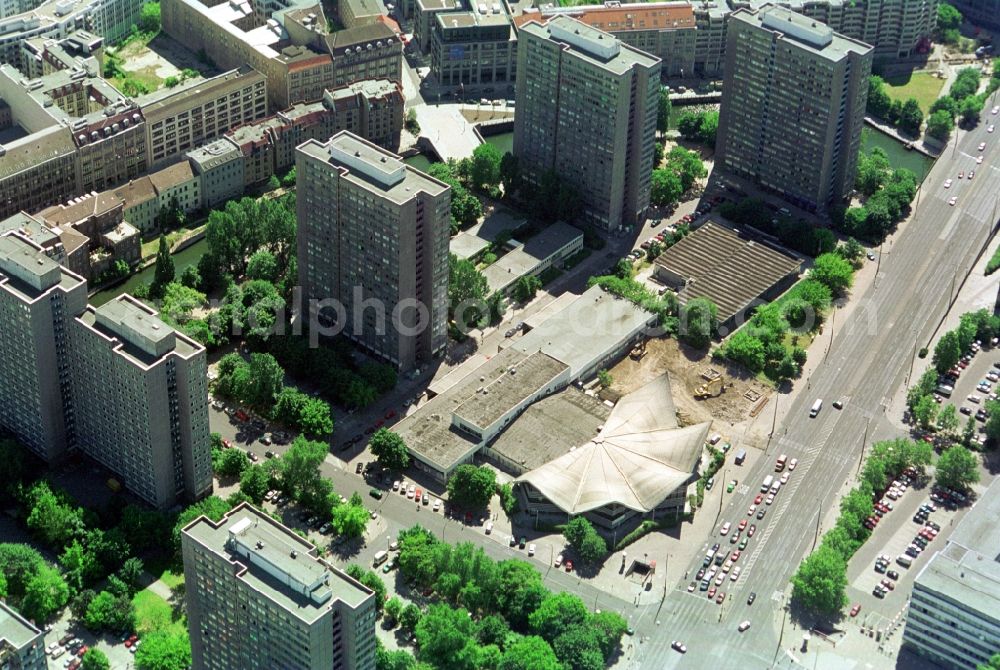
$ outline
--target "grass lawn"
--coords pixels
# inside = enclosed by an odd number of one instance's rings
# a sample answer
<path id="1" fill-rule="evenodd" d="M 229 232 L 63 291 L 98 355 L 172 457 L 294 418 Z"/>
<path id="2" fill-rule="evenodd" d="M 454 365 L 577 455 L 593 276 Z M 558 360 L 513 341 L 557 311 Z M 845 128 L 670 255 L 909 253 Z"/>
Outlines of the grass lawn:
<path id="1" fill-rule="evenodd" d="M 207 225 L 200 219 L 196 225 L 189 227 L 184 225 L 166 234 L 168 247 L 172 248 L 180 239 L 200 230 Z M 154 237 L 141 245 L 141 258 L 148 258 L 156 255 L 159 243 L 159 237 Z"/>
<path id="2" fill-rule="evenodd" d="M 931 105 L 939 96 L 945 81 L 925 72 L 916 71 L 910 74 L 886 79 L 886 92 L 892 99 L 903 101 L 911 97 L 916 98 L 922 110 L 926 116 Z"/>
<path id="3" fill-rule="evenodd" d="M 172 606 L 165 600 L 147 588 L 137 593 L 132 600 L 136 610 L 137 630 L 140 634 L 158 630 L 165 630 L 181 634 L 186 634 L 186 620 L 183 615 L 175 616 Z"/>

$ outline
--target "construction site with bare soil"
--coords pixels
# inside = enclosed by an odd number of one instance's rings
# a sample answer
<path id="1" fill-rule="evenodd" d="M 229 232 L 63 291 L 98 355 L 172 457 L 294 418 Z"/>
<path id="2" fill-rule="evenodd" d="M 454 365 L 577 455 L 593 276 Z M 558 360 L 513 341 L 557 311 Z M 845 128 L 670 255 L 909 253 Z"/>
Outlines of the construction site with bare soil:
<path id="1" fill-rule="evenodd" d="M 750 440 L 751 446 L 757 446 L 747 429 L 757 423 L 771 399 L 774 389 L 741 369 L 732 368 L 673 338 L 651 338 L 640 345 L 609 370 L 612 380 L 610 390 L 613 395 L 626 395 L 665 373 L 670 377 L 673 400 L 681 423 L 688 424 L 712 421 L 714 431 L 721 433 L 727 440 L 744 442 Z"/>

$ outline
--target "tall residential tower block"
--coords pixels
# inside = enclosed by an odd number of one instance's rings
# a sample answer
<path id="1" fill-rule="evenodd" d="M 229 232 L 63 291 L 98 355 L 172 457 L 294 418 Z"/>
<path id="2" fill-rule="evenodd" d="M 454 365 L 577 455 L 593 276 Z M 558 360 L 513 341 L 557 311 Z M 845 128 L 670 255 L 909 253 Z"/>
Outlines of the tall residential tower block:
<path id="1" fill-rule="evenodd" d="M 370 352 L 406 370 L 412 369 L 443 351 L 447 342 L 448 295 L 448 252 L 451 187 L 405 164 L 398 156 L 344 130 L 325 143 L 310 140 L 297 148 L 298 270 L 303 294 L 302 313 L 325 327 L 335 328 Z"/>
<path id="2" fill-rule="evenodd" d="M 522 26 L 519 34 L 513 152 L 518 158 L 524 178 L 537 187 L 550 170 L 576 189 L 582 199 L 584 219 L 599 230 L 610 231 L 643 222 L 649 202 L 651 172 L 653 168 L 657 103 L 660 85 L 660 60 L 622 42 L 611 35 L 569 17 L 557 16 L 544 23 L 530 21 Z"/>
<path id="3" fill-rule="evenodd" d="M 756 11 L 738 10 L 730 16 L 726 52 L 726 84 L 723 93 L 716 147 L 716 166 L 754 183 L 805 210 L 823 213 L 832 204 L 843 200 L 853 189 L 873 55 L 873 47 L 835 33 L 830 27 L 782 7 L 767 5 Z"/>

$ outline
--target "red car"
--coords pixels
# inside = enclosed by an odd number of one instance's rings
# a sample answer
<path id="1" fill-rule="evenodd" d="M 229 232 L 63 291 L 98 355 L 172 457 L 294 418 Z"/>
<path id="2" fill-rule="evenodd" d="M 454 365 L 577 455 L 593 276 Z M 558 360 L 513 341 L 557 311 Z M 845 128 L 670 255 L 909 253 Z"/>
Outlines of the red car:
<path id="1" fill-rule="evenodd" d="M 850 617 L 853 617 L 852 618 L 857 616 L 861 609 L 861 605 L 860 604 L 856 604 L 851 608 L 850 613 Z"/>
<path id="2" fill-rule="evenodd" d="M 755 498 L 753 504 L 758 505 L 759 505 L 763 502 L 763 498 L 764 499 L 762 494 L 758 494 Z"/>
<path id="3" fill-rule="evenodd" d="M 733 551 L 730 557 L 730 560 L 734 562 L 734 563 L 737 562 L 741 555 L 741 551 L 735 550 L 737 551 Z"/>
<path id="4" fill-rule="evenodd" d="M 726 595 L 725 592 L 719 591 L 717 596 L 716 598 L 716 602 L 717 604 L 721 604 L 724 600 Z"/>
<path id="5" fill-rule="evenodd" d="M 80 658 L 82 658 L 90 648 L 86 645 L 83 645 L 77 650 L 76 655 Z"/>
<path id="6" fill-rule="evenodd" d="M 717 590 L 715 586 L 711 586 L 707 593 L 707 597 L 712 600 L 715 596 Z"/>
<path id="7" fill-rule="evenodd" d="M 565 566 L 565 571 L 568 572 L 572 572 L 573 568 L 573 564 L 572 560 L 565 560 L 564 564 Z"/>
<path id="8" fill-rule="evenodd" d="M 391 409 L 386 412 L 385 417 L 386 420 L 393 419 L 396 415 L 396 411 L 393 409 Z"/>
<path id="9" fill-rule="evenodd" d="M 751 524 L 749 528 L 747 533 L 747 537 L 750 538 L 755 534 L 756 528 L 755 524 Z"/>
<path id="10" fill-rule="evenodd" d="M 747 519 L 742 519 L 739 524 L 738 527 L 738 531 L 742 531 L 747 527 L 748 521 Z"/>

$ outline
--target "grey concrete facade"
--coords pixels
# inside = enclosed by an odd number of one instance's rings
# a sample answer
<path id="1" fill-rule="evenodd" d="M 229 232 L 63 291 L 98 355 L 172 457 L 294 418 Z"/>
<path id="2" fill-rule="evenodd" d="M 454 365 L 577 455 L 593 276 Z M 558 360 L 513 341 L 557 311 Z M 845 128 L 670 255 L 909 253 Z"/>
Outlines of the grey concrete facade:
<path id="1" fill-rule="evenodd" d="M 522 173 L 530 184 L 538 185 L 548 171 L 555 171 L 563 181 L 577 187 L 583 206 L 583 219 L 598 230 L 612 231 L 643 222 L 648 207 L 653 160 L 656 107 L 660 84 L 660 60 L 627 45 L 611 35 L 568 17 L 556 17 L 545 23 L 531 21 L 523 25 L 519 34 L 516 97 L 513 152 L 519 159 Z"/>
<path id="2" fill-rule="evenodd" d="M 716 166 L 753 182 L 807 211 L 824 213 L 830 205 L 841 201 L 852 191 L 867 96 L 867 84 L 874 50 L 868 45 L 846 37 L 802 15 L 774 5 L 767 5 L 756 11 L 739 10 L 730 17 L 726 53 L 727 84 L 723 93 L 716 147 Z"/>

